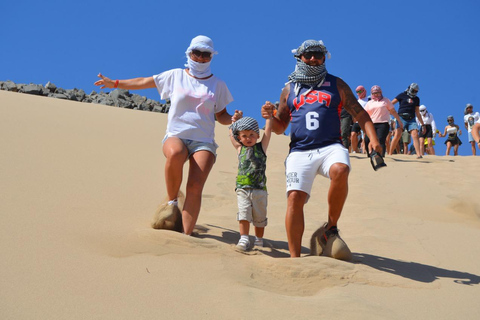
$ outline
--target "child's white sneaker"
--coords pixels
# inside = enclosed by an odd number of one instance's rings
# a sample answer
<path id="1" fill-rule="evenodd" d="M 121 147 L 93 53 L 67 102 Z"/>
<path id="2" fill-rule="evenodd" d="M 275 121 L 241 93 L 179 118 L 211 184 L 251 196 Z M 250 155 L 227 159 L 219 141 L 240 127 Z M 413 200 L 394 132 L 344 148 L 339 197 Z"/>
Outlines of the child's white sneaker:
<path id="1" fill-rule="evenodd" d="M 249 238 L 241 237 L 237 245 L 236 244 L 236 249 L 244 252 L 248 250 L 250 246 L 250 243 L 248 239 Z"/>
<path id="2" fill-rule="evenodd" d="M 264 245 L 263 238 L 256 238 L 254 242 L 254 246 L 257 247 L 263 247 Z"/>

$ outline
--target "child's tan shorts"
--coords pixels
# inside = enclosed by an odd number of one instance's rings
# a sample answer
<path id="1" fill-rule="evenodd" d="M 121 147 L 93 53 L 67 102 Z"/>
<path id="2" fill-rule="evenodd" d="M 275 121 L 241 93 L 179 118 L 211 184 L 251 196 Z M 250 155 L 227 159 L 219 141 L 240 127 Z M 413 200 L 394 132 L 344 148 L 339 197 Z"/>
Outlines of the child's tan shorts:
<path id="1" fill-rule="evenodd" d="M 237 196 L 237 200 L 239 212 L 237 214 L 237 221 L 245 220 L 250 222 L 256 227 L 263 227 L 267 226 L 267 216 L 268 195 L 267 191 L 259 189 L 236 189 Z"/>

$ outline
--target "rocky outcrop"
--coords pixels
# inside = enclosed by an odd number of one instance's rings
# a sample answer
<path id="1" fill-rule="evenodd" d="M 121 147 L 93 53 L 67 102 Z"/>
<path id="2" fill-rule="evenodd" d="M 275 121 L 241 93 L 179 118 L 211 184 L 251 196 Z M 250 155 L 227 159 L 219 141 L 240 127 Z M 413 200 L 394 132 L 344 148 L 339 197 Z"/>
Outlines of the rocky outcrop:
<path id="1" fill-rule="evenodd" d="M 7 81 L 0 81 L 0 90 L 23 93 L 67 100 L 89 103 L 93 103 L 124 108 L 157 112 L 168 113 L 170 105 L 169 100 L 164 104 L 137 94 L 131 94 L 128 90 L 118 89 L 108 92 L 99 92 L 93 91 L 87 95 L 84 90 L 75 88 L 73 89 L 66 89 L 60 88 L 50 82 L 44 85 L 36 84 L 17 84 L 9 80 Z"/>

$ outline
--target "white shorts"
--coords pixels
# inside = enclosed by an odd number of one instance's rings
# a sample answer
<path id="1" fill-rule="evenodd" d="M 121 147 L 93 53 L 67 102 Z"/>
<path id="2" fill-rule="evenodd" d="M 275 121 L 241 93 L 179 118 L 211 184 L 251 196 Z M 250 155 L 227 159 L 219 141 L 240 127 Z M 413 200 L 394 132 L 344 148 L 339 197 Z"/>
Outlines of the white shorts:
<path id="1" fill-rule="evenodd" d="M 319 174 L 330 179 L 329 172 L 331 166 L 336 163 L 342 163 L 347 165 L 351 171 L 351 169 L 348 150 L 338 143 L 337 143 L 317 149 L 314 149 L 306 151 L 295 151 L 289 154 L 285 162 L 286 172 L 286 190 L 287 196 L 290 191 L 297 190 L 307 193 L 307 198 L 306 202 L 308 202 L 315 177 Z"/>
<path id="2" fill-rule="evenodd" d="M 245 220 L 250 222 L 256 227 L 263 227 L 267 226 L 267 213 L 268 195 L 267 191 L 259 189 L 252 189 L 250 188 L 246 189 L 236 189 L 238 206 L 239 211 L 237 214 L 237 221 Z"/>

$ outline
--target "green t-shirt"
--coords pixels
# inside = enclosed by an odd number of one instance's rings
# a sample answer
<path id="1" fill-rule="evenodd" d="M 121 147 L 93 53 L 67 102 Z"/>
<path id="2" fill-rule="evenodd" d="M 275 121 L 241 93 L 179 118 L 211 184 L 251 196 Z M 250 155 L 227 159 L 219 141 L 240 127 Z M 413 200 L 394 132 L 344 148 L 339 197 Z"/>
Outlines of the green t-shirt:
<path id="1" fill-rule="evenodd" d="M 260 142 L 251 147 L 242 146 L 239 154 L 238 155 L 239 162 L 236 183 L 236 189 L 242 189 L 249 188 L 266 190 L 266 177 L 265 173 L 266 169 L 266 163 L 267 157 L 262 147 L 261 142 Z"/>

